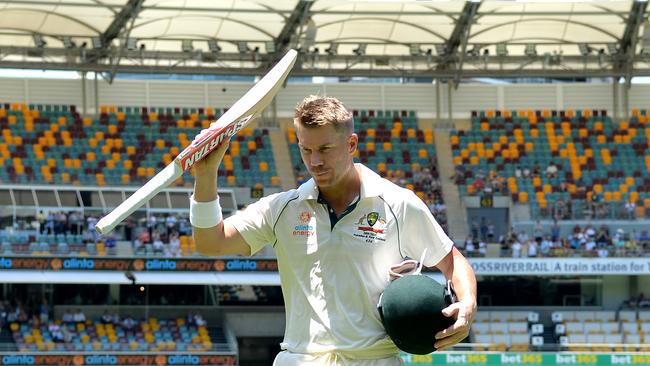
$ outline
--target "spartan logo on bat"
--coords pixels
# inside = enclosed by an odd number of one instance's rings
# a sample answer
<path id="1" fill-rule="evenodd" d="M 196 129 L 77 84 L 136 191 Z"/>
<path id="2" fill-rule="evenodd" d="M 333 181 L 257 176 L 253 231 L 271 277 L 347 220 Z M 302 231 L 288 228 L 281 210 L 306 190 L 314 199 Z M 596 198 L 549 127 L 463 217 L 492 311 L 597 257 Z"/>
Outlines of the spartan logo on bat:
<path id="1" fill-rule="evenodd" d="M 188 169 L 195 163 L 207 155 L 219 146 L 226 137 L 231 137 L 243 128 L 254 117 L 254 113 L 239 120 L 235 123 L 218 130 L 220 132 L 213 136 L 216 130 L 210 129 L 203 130 L 194 140 L 191 145 L 195 149 L 188 158 L 184 158 L 181 153 L 181 159 L 185 159 L 182 164 L 184 171 Z"/>

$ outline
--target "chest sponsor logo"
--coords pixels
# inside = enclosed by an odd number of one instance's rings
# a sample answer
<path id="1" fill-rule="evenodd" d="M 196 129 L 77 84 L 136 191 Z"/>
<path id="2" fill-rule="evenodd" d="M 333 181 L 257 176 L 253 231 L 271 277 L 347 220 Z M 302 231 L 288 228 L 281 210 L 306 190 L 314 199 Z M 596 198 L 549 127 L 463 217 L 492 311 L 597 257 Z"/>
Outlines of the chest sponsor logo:
<path id="1" fill-rule="evenodd" d="M 366 239 L 366 242 L 374 244 L 375 240 L 385 241 L 386 220 L 380 217 L 379 213 L 374 211 L 364 215 L 357 220 L 356 225 L 357 227 L 354 236 L 359 238 Z"/>
<path id="2" fill-rule="evenodd" d="M 299 224 L 294 226 L 294 229 L 292 233 L 293 236 L 300 236 L 309 237 L 315 235 L 315 227 L 309 224 L 313 216 L 311 212 L 303 211 L 298 214 L 298 218 Z"/>

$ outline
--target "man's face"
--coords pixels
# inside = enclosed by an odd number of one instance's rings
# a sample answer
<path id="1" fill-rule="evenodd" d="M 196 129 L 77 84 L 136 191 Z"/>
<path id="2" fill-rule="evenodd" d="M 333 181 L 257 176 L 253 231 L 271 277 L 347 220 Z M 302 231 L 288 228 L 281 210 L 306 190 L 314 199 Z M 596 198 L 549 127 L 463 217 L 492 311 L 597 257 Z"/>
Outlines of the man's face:
<path id="1" fill-rule="evenodd" d="M 352 156 L 357 146 L 358 138 L 356 134 L 347 135 L 345 132 L 337 133 L 332 124 L 313 128 L 308 128 L 298 124 L 297 131 L 297 135 L 301 156 L 306 167 L 318 186 L 322 188 L 334 185 L 340 181 L 351 165 Z"/>

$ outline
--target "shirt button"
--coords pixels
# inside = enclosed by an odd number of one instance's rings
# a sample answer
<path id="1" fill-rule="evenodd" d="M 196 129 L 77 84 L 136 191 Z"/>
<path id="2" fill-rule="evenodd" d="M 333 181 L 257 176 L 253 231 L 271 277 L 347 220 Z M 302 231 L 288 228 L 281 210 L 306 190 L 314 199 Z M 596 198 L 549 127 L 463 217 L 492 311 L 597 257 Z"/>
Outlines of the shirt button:
<path id="1" fill-rule="evenodd" d="M 333 213 L 333 209 L 330 209 L 329 212 L 332 213 Z"/>

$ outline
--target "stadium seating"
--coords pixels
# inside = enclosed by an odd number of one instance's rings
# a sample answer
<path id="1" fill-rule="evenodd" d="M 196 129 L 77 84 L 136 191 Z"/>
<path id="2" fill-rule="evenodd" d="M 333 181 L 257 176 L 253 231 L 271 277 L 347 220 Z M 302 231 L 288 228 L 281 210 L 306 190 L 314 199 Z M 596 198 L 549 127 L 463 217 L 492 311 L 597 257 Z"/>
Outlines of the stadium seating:
<path id="1" fill-rule="evenodd" d="M 643 332 L 644 326 L 650 334 L 650 311 L 639 311 L 637 320 L 637 312 L 633 310 L 620 310 L 617 315 L 616 311 L 558 311 L 553 314 L 553 318 L 556 325 L 556 333 L 565 339 L 560 342 L 570 351 L 591 351 L 595 352 L 628 351 L 636 352 L 650 349 L 647 345 L 650 340 L 650 337 L 646 337 Z M 643 317 L 648 317 L 647 321 L 640 320 Z"/>
<path id="2" fill-rule="evenodd" d="M 103 241 L 91 242 L 88 236 L 72 234 L 42 234 L 37 237 L 34 235 L 9 233 L 5 231 L 0 231 L 0 250 L 2 255 L 22 255 L 26 254 L 31 255 L 83 255 L 103 256 L 105 255 L 114 254 L 115 248 L 107 246 Z"/>
<path id="3" fill-rule="evenodd" d="M 184 318 L 171 319 L 167 320 L 152 318 L 137 322 L 131 330 L 120 324 L 105 324 L 91 320 L 81 323 L 68 323 L 62 324 L 61 320 L 32 329 L 28 324 L 11 323 L 10 327 L 15 342 L 21 352 L 49 351 L 54 352 L 66 351 L 71 352 L 114 351 L 128 352 L 201 351 L 210 351 L 214 349 L 213 341 L 206 326 L 187 325 Z M 68 339 L 57 339 L 55 333 L 59 331 L 67 335 Z M 225 343 L 225 337 L 221 336 L 214 341 Z M 218 335 L 220 329 L 215 328 Z"/>
<path id="4" fill-rule="evenodd" d="M 529 351 L 531 338 L 531 333 L 528 320 L 530 312 L 524 311 L 480 311 L 476 315 L 472 326 L 470 340 L 476 345 L 475 350 L 484 351 L 484 350 L 506 352 L 504 351 L 521 352 Z"/>
<path id="5" fill-rule="evenodd" d="M 201 129 L 209 126 L 210 122 L 221 115 L 222 110 L 210 108 L 153 108 L 102 106 L 99 118 L 81 117 L 75 106 L 6 104 L 0 107 L 0 182 L 15 183 L 44 183 L 90 185 L 120 185 L 139 184 L 148 179 L 171 161 L 191 140 Z M 221 186 L 251 186 L 259 182 L 267 186 L 278 186 L 279 184 L 267 129 L 245 129 L 232 139 L 231 146 L 224 159 L 219 178 Z M 184 184 L 181 178 L 176 184 Z"/>
<path id="6" fill-rule="evenodd" d="M 569 110 L 563 111 L 487 111 L 473 112 L 470 131 L 453 131 L 450 138 L 455 166 L 467 167 L 466 176 L 458 181 L 461 195 L 476 194 L 471 173 L 482 169 L 485 174 L 494 170 L 506 179 L 508 191 L 514 202 L 529 203 L 534 218 L 548 216 L 555 201 L 572 199 L 574 210 L 584 210 L 586 215 L 590 214 L 587 203 L 594 193 L 598 193 L 606 203 L 624 203 L 630 200 L 637 202 L 636 216 L 650 215 L 650 157 L 640 158 L 648 145 L 650 133 L 647 123 L 647 111 L 634 110 L 631 119 L 616 125 L 605 111 Z M 533 171 L 536 165 L 540 168 L 542 176 L 517 179 L 514 172 L 518 168 Z M 545 171 L 552 161 L 558 168 L 558 178 L 546 178 Z M 566 191 L 562 188 L 561 182 L 566 182 Z"/>

